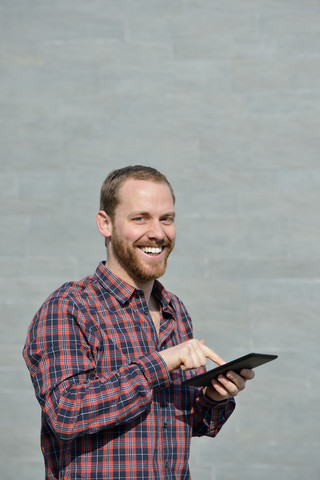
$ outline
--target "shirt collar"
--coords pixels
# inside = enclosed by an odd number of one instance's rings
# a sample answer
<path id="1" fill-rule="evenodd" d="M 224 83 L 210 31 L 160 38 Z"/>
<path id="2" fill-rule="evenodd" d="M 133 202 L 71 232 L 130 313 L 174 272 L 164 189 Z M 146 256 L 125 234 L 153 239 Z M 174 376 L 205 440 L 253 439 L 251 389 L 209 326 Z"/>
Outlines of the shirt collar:
<path id="1" fill-rule="evenodd" d="M 105 262 L 100 262 L 94 274 L 100 284 L 116 298 L 119 302 L 123 304 L 127 302 L 132 296 L 136 292 L 140 291 L 114 274 L 105 266 Z M 153 292 L 164 309 L 168 308 L 171 301 L 170 295 L 161 283 L 157 280 L 155 280 L 153 290 Z"/>
<path id="2" fill-rule="evenodd" d="M 171 299 L 169 293 L 164 287 L 158 280 L 155 280 L 152 294 L 153 293 L 156 297 L 162 306 L 164 310 L 169 309 L 170 309 Z"/>

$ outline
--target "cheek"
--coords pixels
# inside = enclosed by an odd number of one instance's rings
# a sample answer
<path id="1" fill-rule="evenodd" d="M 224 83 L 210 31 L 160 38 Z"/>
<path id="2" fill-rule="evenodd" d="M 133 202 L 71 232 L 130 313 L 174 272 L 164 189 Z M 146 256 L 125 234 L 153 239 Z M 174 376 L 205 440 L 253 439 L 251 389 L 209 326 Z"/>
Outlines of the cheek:
<path id="1" fill-rule="evenodd" d="M 144 237 L 145 233 L 141 228 L 130 228 L 132 229 L 125 230 L 123 233 L 123 237 L 127 242 L 131 244 L 136 244 L 134 243 L 138 242 Z"/>
<path id="2" fill-rule="evenodd" d="M 174 243 L 176 236 L 176 230 L 174 226 L 173 226 L 169 228 L 165 233 L 167 237 L 170 241 Z"/>
<path id="3" fill-rule="evenodd" d="M 120 238 L 124 241 L 133 241 L 137 238 L 137 234 L 136 229 L 125 222 L 120 222 L 117 224 L 116 222 L 115 227 L 115 232 L 119 239 Z"/>

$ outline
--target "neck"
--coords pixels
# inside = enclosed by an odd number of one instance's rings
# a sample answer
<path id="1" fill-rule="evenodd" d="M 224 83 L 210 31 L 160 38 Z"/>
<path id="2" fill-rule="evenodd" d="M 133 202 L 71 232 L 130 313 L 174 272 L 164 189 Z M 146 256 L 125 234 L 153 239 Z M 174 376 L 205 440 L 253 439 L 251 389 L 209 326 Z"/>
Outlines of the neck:
<path id="1" fill-rule="evenodd" d="M 145 298 L 148 305 L 149 305 L 152 293 L 153 286 L 154 284 L 154 279 L 151 283 L 150 281 L 149 283 L 146 287 L 146 284 L 144 287 L 140 287 L 144 292 Z"/>

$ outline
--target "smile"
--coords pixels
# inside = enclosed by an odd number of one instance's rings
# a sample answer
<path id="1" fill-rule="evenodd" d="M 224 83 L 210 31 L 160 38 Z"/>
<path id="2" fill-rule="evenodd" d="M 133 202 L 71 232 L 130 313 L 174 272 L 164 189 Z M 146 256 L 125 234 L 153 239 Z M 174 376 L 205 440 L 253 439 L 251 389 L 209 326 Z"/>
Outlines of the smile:
<path id="1" fill-rule="evenodd" d="M 144 253 L 148 255 L 153 255 L 155 256 L 161 254 L 163 250 L 163 247 L 140 247 L 140 250 Z"/>

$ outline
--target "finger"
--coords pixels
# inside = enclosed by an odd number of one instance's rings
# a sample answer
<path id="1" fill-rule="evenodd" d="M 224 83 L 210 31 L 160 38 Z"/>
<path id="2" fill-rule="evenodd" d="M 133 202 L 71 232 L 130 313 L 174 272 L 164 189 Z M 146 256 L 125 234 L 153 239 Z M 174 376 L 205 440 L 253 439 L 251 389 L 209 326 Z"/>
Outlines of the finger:
<path id="1" fill-rule="evenodd" d="M 196 343 L 192 343 L 189 345 L 190 349 L 190 354 L 193 362 L 194 368 L 198 368 L 202 366 L 206 365 L 207 362 L 206 357 L 204 353 L 200 347 L 199 349 L 199 344 L 198 342 Z"/>
<path id="2" fill-rule="evenodd" d="M 201 341 L 200 343 L 201 349 L 206 357 L 209 358 L 217 364 L 220 365 L 222 365 L 226 363 L 223 359 Z"/>
<path id="3" fill-rule="evenodd" d="M 228 395 L 235 397 L 239 392 L 239 391 L 244 389 L 245 383 L 243 379 L 239 386 L 235 383 L 224 376 L 220 375 L 217 380 L 222 386 L 226 391 Z"/>
<path id="4" fill-rule="evenodd" d="M 194 340 L 184 343 L 180 351 L 180 368 L 186 370 L 200 367 L 206 365 L 206 357 L 201 348 L 199 348 L 199 342 Z"/>
<path id="5" fill-rule="evenodd" d="M 255 372 L 253 370 L 249 369 L 242 369 L 240 372 L 241 376 L 245 378 L 246 380 L 250 380 L 254 378 L 255 376 Z"/>
<path id="6" fill-rule="evenodd" d="M 239 375 L 232 371 L 230 371 L 226 373 L 227 380 L 228 379 L 234 384 L 238 391 L 240 391 L 244 390 L 246 382 L 246 378 L 245 380 L 241 375 Z M 230 385 L 230 388 L 233 389 L 233 387 L 234 386 Z"/>
<path id="7" fill-rule="evenodd" d="M 236 395 L 231 394 L 229 391 L 222 383 L 215 379 L 211 380 L 211 382 L 212 387 L 216 390 L 215 391 L 218 393 L 223 397 L 226 398 L 228 398 Z"/>

